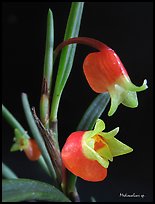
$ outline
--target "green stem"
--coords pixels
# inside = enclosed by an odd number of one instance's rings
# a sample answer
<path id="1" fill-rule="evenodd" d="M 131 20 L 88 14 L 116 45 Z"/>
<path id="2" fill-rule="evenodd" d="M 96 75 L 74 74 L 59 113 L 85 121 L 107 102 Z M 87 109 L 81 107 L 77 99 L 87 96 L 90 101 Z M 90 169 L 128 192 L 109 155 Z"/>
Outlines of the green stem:
<path id="1" fill-rule="evenodd" d="M 2 162 L 2 176 L 7 179 L 17 179 L 18 178 L 16 174 L 5 164 Z"/>
<path id="2" fill-rule="evenodd" d="M 45 90 L 43 90 L 42 95 L 40 101 L 40 118 L 43 124 L 46 128 L 49 128 L 49 97 L 46 91 L 45 93 Z"/>
<path id="3" fill-rule="evenodd" d="M 76 183 L 77 177 L 69 171 L 67 170 L 66 169 L 67 173 L 67 182 L 68 180 L 67 187 L 67 194 L 71 199 L 75 201 L 78 200 L 79 200 L 79 198 L 76 188 Z"/>

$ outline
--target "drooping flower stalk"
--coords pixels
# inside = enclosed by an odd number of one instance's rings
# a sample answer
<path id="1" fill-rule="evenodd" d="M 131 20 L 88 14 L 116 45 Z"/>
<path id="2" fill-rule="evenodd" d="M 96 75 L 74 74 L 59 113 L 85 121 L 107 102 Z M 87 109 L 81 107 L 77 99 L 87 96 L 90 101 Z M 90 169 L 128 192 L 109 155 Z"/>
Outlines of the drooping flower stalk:
<path id="1" fill-rule="evenodd" d="M 54 52 L 54 60 L 55 60 L 60 50 L 67 45 L 71 44 L 76 43 L 84 44 L 92 47 L 98 50 L 98 52 L 88 54 L 84 61 L 83 66 L 83 70 L 88 83 L 93 90 L 98 93 L 109 92 L 111 99 L 111 105 L 110 109 L 108 113 L 109 116 L 113 115 L 116 110 L 121 103 L 127 107 L 134 108 L 138 106 L 138 101 L 136 92 L 142 91 L 148 88 L 146 79 L 140 87 L 134 85 L 131 81 L 127 72 L 125 68 L 117 54 L 113 50 L 103 43 L 97 40 L 91 38 L 81 37 L 76 38 L 72 38 L 62 42 L 57 47 Z"/>
<path id="2" fill-rule="evenodd" d="M 54 51 L 54 62 L 56 58 L 60 51 L 66 46 L 72 44 L 81 44 L 89 46 L 94 48 L 100 51 L 106 48 L 110 49 L 106 44 L 102 43 L 102 42 L 92 38 L 84 37 L 74 37 L 76 38 L 71 38 L 67 40 L 64 41 L 58 45 Z"/>

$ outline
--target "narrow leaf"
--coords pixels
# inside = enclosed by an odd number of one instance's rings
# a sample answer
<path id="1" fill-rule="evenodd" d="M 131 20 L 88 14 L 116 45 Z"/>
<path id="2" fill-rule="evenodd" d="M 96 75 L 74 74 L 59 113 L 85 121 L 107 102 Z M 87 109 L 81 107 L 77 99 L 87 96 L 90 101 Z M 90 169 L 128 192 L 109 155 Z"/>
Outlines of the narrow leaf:
<path id="1" fill-rule="evenodd" d="M 92 128 L 94 125 L 96 121 L 101 115 L 105 109 L 110 99 L 109 95 L 106 91 L 106 93 L 102 93 L 97 96 L 90 105 L 83 116 L 77 128 L 77 130 L 88 130 L 92 129 Z"/>
<path id="2" fill-rule="evenodd" d="M 7 179 L 17 179 L 17 176 L 16 175 L 7 165 L 2 162 L 2 176 Z"/>
<path id="3" fill-rule="evenodd" d="M 30 138 L 28 134 L 27 134 L 25 130 L 21 125 L 16 119 L 3 104 L 2 107 L 2 114 L 4 118 L 9 124 L 13 129 L 19 129 L 22 134 L 23 134 L 25 138 Z"/>
<path id="4" fill-rule="evenodd" d="M 70 202 L 70 201 L 63 193 L 53 186 L 46 183 L 34 180 L 28 179 L 8 179 L 2 181 L 2 202 L 19 202 L 33 200 L 43 201 L 60 202 Z"/>
<path id="5" fill-rule="evenodd" d="M 28 124 L 35 139 L 39 147 L 43 157 L 47 165 L 51 175 L 55 180 L 55 172 L 49 156 L 48 152 L 44 143 L 44 141 L 42 137 L 34 120 L 30 107 L 27 96 L 26 94 L 22 93 L 22 101 L 24 110 L 27 120 Z"/>
<path id="6" fill-rule="evenodd" d="M 57 113 L 61 96 L 63 90 L 68 78 L 72 68 L 74 58 L 76 47 L 75 43 L 74 45 L 70 45 L 63 48 L 60 58 L 60 62 L 59 64 L 57 76 L 56 81 L 53 98 L 51 110 L 50 120 L 51 122 L 56 120 L 57 118 Z M 74 37 L 77 37 L 79 33 L 80 26 L 82 14 L 83 10 L 84 2 L 73 2 L 71 6 L 71 8 L 69 16 L 65 33 L 64 40 Z"/>
<path id="7" fill-rule="evenodd" d="M 47 83 L 48 91 L 50 91 L 51 87 L 52 80 L 53 66 L 53 54 L 54 38 L 54 30 L 53 15 L 51 10 L 49 9 L 47 17 L 47 24 L 46 41 L 45 55 L 44 62 L 44 78 L 46 79 Z"/>
<path id="8" fill-rule="evenodd" d="M 43 124 L 47 127 L 48 127 L 49 123 L 49 100 L 51 89 L 52 82 L 53 64 L 53 55 L 54 37 L 54 30 L 53 15 L 51 10 L 49 9 L 47 17 L 47 23 L 46 42 L 45 54 L 44 63 L 44 69 L 43 76 L 42 89 L 42 93 L 40 101 L 40 117 Z"/>

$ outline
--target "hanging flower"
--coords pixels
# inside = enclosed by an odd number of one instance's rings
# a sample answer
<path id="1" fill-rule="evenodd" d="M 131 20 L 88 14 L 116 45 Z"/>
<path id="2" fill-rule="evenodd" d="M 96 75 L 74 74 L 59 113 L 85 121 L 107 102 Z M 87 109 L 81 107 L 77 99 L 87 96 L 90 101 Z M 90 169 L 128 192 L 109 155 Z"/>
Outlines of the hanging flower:
<path id="1" fill-rule="evenodd" d="M 109 161 L 113 162 L 113 157 L 118 156 L 129 153 L 133 151 L 133 149 L 126 145 L 121 142 L 114 137 L 118 132 L 120 128 L 116 128 L 109 132 L 101 132 L 105 129 L 105 125 L 102 120 L 98 119 L 95 126 L 94 130 L 88 131 L 81 131 L 73 132 L 68 138 L 65 144 L 62 149 L 61 154 L 62 160 L 65 167 L 74 174 L 80 177 L 85 180 L 94 182 L 101 181 L 105 179 L 107 175 L 107 169 L 109 165 Z"/>
<path id="2" fill-rule="evenodd" d="M 90 53 L 85 59 L 83 64 L 83 68 L 85 76 L 90 86 L 94 91 L 98 93 L 109 92 L 111 99 L 111 105 L 110 109 L 108 113 L 109 116 L 113 115 L 116 110 L 121 103 L 127 107 L 134 108 L 138 106 L 137 92 L 143 91 L 148 88 L 146 79 L 144 80 L 143 85 L 139 87 L 134 85 L 131 81 L 125 68 L 121 61 L 117 55 L 113 50 L 103 43 L 97 40 L 91 38 L 83 37 L 78 37 L 76 38 L 71 38 L 67 40 L 62 42 L 55 50 L 55 58 L 63 47 L 70 44 L 76 43 L 88 45 L 97 49 L 99 52 Z"/>
<path id="3" fill-rule="evenodd" d="M 33 161 L 38 160 L 41 154 L 41 153 L 37 144 L 34 139 L 29 138 L 29 139 L 25 137 L 24 136 L 18 129 L 16 129 L 14 130 L 15 134 L 14 140 L 15 142 L 12 146 L 10 150 L 11 152 L 18 151 L 18 150 L 23 151 L 23 149 L 25 153 L 28 158 L 28 159 Z"/>
<path id="4" fill-rule="evenodd" d="M 113 115 L 117 108 L 121 103 L 126 106 L 132 108 L 134 108 L 138 106 L 138 101 L 136 92 L 142 91 L 146 89 L 147 87 L 147 82 L 148 81 L 144 80 L 143 85 L 139 87 L 134 85 L 131 81 L 126 70 L 123 65 L 116 53 L 111 49 L 109 48 L 104 48 L 102 51 L 89 54 L 85 59 L 83 65 L 84 73 L 87 80 L 90 86 L 94 91 L 98 93 L 102 93 L 108 91 L 110 95 L 111 99 L 111 105 L 110 109 L 108 113 L 109 116 Z"/>

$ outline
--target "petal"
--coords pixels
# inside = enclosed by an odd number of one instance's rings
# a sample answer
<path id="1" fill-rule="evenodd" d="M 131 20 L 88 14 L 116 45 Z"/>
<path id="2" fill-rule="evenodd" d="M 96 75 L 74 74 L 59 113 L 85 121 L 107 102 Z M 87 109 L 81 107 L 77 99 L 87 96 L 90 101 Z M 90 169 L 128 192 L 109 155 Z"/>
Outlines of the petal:
<path id="1" fill-rule="evenodd" d="M 106 132 L 99 133 L 101 134 L 99 135 L 103 137 L 105 141 L 109 140 L 115 136 L 119 131 L 119 127 L 116 128 L 111 131 L 106 133 Z"/>
<path id="2" fill-rule="evenodd" d="M 108 145 L 113 156 L 113 157 L 118 156 L 129 153 L 133 151 L 133 149 L 120 141 L 115 138 L 110 138 L 112 139 L 106 140 L 106 142 Z"/>
<path id="3" fill-rule="evenodd" d="M 146 79 L 144 80 L 142 85 L 141 86 L 137 86 L 133 84 L 128 76 L 122 76 L 124 77 L 120 77 L 120 79 L 118 81 L 119 84 L 127 90 L 131 91 L 138 92 L 145 90 L 148 88 L 147 84 L 147 80 Z"/>
<path id="4" fill-rule="evenodd" d="M 10 151 L 12 152 L 20 150 L 21 151 L 24 149 L 18 145 L 20 144 L 15 143 L 11 146 Z"/>
<path id="5" fill-rule="evenodd" d="M 120 141 L 117 139 L 113 137 L 119 132 L 119 127 L 118 127 L 113 130 L 109 132 L 105 133 L 105 132 L 100 134 L 100 137 L 101 135 L 104 139 L 110 150 L 110 153 L 111 151 L 113 157 L 116 156 L 117 156 L 121 155 L 126 154 L 133 151 L 133 149 Z"/>
<path id="6" fill-rule="evenodd" d="M 14 133 L 15 135 L 14 140 L 15 142 L 11 147 L 10 151 L 12 152 L 20 150 L 21 151 L 28 147 L 29 141 L 28 143 L 28 139 L 24 137 L 22 133 L 17 129 L 14 129 Z"/>
<path id="7" fill-rule="evenodd" d="M 102 63 L 101 65 L 100 60 L 102 57 L 100 52 L 94 52 L 96 53 L 92 53 L 88 54 L 84 61 L 83 66 L 83 70 L 87 81 L 89 85 L 93 90 L 94 91 L 98 93 L 102 93 L 106 91 L 107 91 L 107 86 L 106 77 L 104 73 L 103 72 Z"/>
<path id="8" fill-rule="evenodd" d="M 97 134 L 101 132 L 105 129 L 105 124 L 103 120 L 99 119 L 97 119 L 94 129 L 94 132 Z"/>
<path id="9" fill-rule="evenodd" d="M 102 119 L 97 119 L 94 129 L 95 130 L 86 131 L 87 134 L 85 134 L 85 139 L 87 140 L 87 144 L 88 142 L 93 143 L 91 142 L 95 141 L 90 139 L 97 134 L 101 133 L 105 128 L 105 124 L 104 121 L 100 120 Z M 92 143 L 92 147 L 93 149 L 93 145 Z"/>
<path id="10" fill-rule="evenodd" d="M 108 116 L 112 116 L 115 112 L 117 109 L 119 105 L 122 101 L 122 97 L 124 92 L 124 89 L 120 86 L 117 84 L 115 84 L 115 85 L 109 88 L 109 92 L 111 99 L 111 104 L 110 109 L 108 113 Z"/>
<path id="11" fill-rule="evenodd" d="M 116 53 L 111 49 L 110 48 L 106 48 L 100 52 L 90 53 L 85 59 L 83 64 L 83 68 L 85 76 L 90 86 L 95 92 L 100 93 L 107 91 L 108 87 L 115 83 L 118 78 L 123 75 L 127 75 L 127 73 L 124 67 Z"/>
<path id="12" fill-rule="evenodd" d="M 133 108 L 137 107 L 138 105 L 138 101 L 136 92 L 128 91 L 126 91 L 125 94 L 124 101 L 123 99 L 122 104 L 128 107 Z"/>
<path id="13" fill-rule="evenodd" d="M 77 176 L 78 176 L 85 180 L 94 182 L 101 181 L 105 179 L 107 175 L 107 169 L 102 167 L 99 163 L 95 160 L 90 159 L 85 156 L 82 149 L 82 141 L 81 141 L 83 137 L 84 131 L 78 131 L 73 133 L 72 133 L 67 139 L 65 144 L 62 149 L 61 154 L 62 160 L 65 167 L 70 171 Z"/>
<path id="14" fill-rule="evenodd" d="M 83 135 L 82 142 L 82 150 L 85 156 L 90 159 L 93 160 L 95 160 L 99 162 L 104 168 L 108 168 L 109 162 L 106 158 L 102 158 L 93 148 L 89 146 L 90 142 L 88 141 L 93 140 L 94 140 L 95 143 L 95 140 L 94 139 L 90 139 L 89 136 L 89 132 L 87 132 Z"/>
<path id="15" fill-rule="evenodd" d="M 104 143 L 104 146 L 96 151 L 100 156 L 108 160 L 113 161 L 113 156 L 110 150 L 110 149 L 106 143 Z"/>

